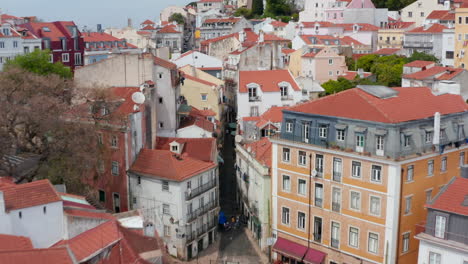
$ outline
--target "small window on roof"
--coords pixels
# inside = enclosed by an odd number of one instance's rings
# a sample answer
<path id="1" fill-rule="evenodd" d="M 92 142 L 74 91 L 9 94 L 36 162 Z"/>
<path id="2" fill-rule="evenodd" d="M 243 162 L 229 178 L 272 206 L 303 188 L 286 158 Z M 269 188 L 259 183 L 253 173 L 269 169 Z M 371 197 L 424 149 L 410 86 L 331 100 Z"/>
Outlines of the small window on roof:
<path id="1" fill-rule="evenodd" d="M 50 32 L 50 31 L 49 27 L 44 27 L 42 28 L 44 32 Z"/>

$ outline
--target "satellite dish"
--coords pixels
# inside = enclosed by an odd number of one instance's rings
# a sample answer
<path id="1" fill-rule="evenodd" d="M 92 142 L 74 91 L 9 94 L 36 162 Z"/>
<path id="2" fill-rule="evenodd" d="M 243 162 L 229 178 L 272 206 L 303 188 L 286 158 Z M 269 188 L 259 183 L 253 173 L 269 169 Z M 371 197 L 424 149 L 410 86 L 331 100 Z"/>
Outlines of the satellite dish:
<path id="1" fill-rule="evenodd" d="M 237 143 L 241 143 L 243 141 L 243 137 L 240 135 L 236 135 L 235 138 L 235 142 Z"/>
<path id="2" fill-rule="evenodd" d="M 145 101 L 145 97 L 143 93 L 139 92 L 136 92 L 132 94 L 132 99 L 134 103 L 139 104 L 143 104 Z"/>

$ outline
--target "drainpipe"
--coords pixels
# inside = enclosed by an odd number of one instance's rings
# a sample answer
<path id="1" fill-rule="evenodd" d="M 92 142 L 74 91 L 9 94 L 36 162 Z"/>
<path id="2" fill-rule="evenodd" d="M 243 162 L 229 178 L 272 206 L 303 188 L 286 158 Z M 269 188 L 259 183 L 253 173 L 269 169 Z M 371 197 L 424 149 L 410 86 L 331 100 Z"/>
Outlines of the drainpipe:
<path id="1" fill-rule="evenodd" d="M 312 167 L 312 154 L 309 154 L 309 161 L 310 165 L 309 176 L 309 188 L 308 207 L 308 249 L 310 248 L 310 244 L 311 226 L 311 198 L 312 188 L 311 190 L 312 182 L 312 176 L 313 172 Z"/>

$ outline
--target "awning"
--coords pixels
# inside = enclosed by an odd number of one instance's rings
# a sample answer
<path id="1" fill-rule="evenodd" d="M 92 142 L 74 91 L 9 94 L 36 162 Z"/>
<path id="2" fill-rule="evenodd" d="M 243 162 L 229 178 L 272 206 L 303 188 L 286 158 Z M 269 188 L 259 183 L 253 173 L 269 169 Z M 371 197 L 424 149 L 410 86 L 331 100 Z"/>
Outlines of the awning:
<path id="1" fill-rule="evenodd" d="M 346 129 L 347 125 L 345 124 L 335 124 L 335 128 L 339 130 L 343 130 Z"/>
<path id="2" fill-rule="evenodd" d="M 273 247 L 273 251 L 275 251 L 285 256 L 294 258 L 300 261 L 302 261 L 303 258 L 307 251 L 307 247 L 299 244 L 280 237 L 279 237 Z"/>
<path id="3" fill-rule="evenodd" d="M 218 155 L 217 160 L 219 163 L 223 163 L 224 165 L 224 161 L 222 157 L 220 156 L 222 155 Z"/>
<path id="4" fill-rule="evenodd" d="M 376 129 L 376 130 L 375 134 L 378 135 L 383 136 L 387 134 L 387 130 L 383 129 Z"/>
<path id="5" fill-rule="evenodd" d="M 320 251 L 312 248 L 309 248 L 303 260 L 304 263 L 315 264 L 322 264 L 325 258 L 326 254 L 326 253 Z"/>

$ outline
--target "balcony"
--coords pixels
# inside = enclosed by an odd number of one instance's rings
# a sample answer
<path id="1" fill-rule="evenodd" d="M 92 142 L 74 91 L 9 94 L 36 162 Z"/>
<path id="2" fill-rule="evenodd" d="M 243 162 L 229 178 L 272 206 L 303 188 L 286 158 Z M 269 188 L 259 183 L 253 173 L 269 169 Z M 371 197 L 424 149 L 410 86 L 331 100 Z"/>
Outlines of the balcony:
<path id="1" fill-rule="evenodd" d="M 213 228 L 216 227 L 217 223 L 217 215 L 210 220 L 209 218 L 208 223 L 201 224 L 203 225 L 199 227 L 196 230 L 187 232 L 186 239 L 187 243 L 189 243 L 193 241 L 199 237 Z"/>
<path id="2" fill-rule="evenodd" d="M 331 247 L 335 248 L 339 248 L 339 240 L 337 239 L 333 239 L 332 237 L 331 242 Z"/>
<path id="3" fill-rule="evenodd" d="M 191 231 L 193 232 L 187 233 L 187 243 L 188 243 L 196 239 L 197 237 L 197 235 L 195 231 Z"/>
<path id="4" fill-rule="evenodd" d="M 282 101 L 293 100 L 293 96 L 291 95 L 282 95 L 281 98 Z"/>
<path id="5" fill-rule="evenodd" d="M 211 201 L 201 207 L 200 207 L 193 211 L 187 213 L 187 221 L 190 222 L 194 220 L 198 217 L 217 207 L 218 203 L 216 200 L 215 201 Z"/>
<path id="6" fill-rule="evenodd" d="M 261 97 L 259 96 L 249 96 L 249 102 L 256 102 L 261 101 Z"/>
<path id="7" fill-rule="evenodd" d="M 413 42 L 405 41 L 404 43 L 404 47 L 407 48 L 433 48 L 433 43 L 431 42 Z"/>
<path id="8" fill-rule="evenodd" d="M 333 174 L 333 181 L 337 182 L 341 182 L 342 174 L 341 172 L 334 171 Z"/>
<path id="9" fill-rule="evenodd" d="M 217 182 L 215 178 L 214 180 L 210 180 L 210 181 L 195 188 L 190 191 L 185 192 L 185 198 L 186 200 L 190 200 L 199 195 L 202 193 L 203 193 L 210 189 L 214 188 L 217 184 Z"/>
<path id="10" fill-rule="evenodd" d="M 318 207 L 322 208 L 323 204 L 323 199 L 321 198 L 315 198 L 315 206 Z"/>
<path id="11" fill-rule="evenodd" d="M 332 202 L 332 211 L 336 212 L 340 212 L 341 206 L 341 204 L 337 202 Z"/>

